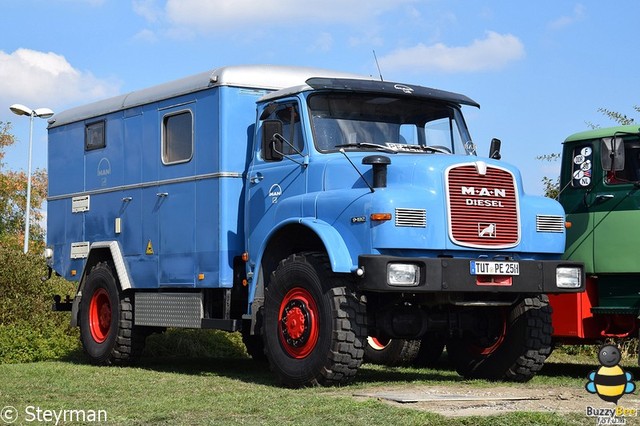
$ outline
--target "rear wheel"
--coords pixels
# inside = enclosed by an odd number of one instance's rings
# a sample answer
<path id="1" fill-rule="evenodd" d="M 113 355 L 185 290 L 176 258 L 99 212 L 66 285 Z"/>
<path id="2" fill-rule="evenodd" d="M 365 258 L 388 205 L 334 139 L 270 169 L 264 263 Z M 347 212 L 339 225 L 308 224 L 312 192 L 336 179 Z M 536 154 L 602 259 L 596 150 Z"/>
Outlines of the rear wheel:
<path id="1" fill-rule="evenodd" d="M 279 264 L 265 292 L 264 318 L 262 335 L 266 354 L 272 370 L 284 385 L 294 387 L 313 385 L 333 385 L 346 383 L 353 379 L 362 362 L 366 337 L 365 306 L 353 293 L 349 279 L 332 272 L 326 255 L 318 253 L 304 253 L 290 256 Z"/>
<path id="2" fill-rule="evenodd" d="M 114 363 L 123 363 L 134 359 L 142 353 L 147 332 L 133 325 L 133 307 L 130 295 L 120 294 L 118 286 L 112 268 L 106 263 L 102 262 L 94 266 L 87 276 L 83 291 L 80 307 L 79 321 L 82 347 L 92 363 L 108 365 Z"/>
<path id="3" fill-rule="evenodd" d="M 441 357 L 445 347 L 445 340 L 443 337 L 435 335 L 431 333 L 427 333 L 420 342 L 419 350 L 413 362 L 413 365 L 419 367 L 432 367 L 437 364 Z"/>
<path id="4" fill-rule="evenodd" d="M 551 350 L 552 341 L 551 311 L 546 294 L 538 297 L 526 298 L 511 309 L 495 309 L 482 311 L 487 321 L 487 334 L 482 336 L 468 336 L 458 339 L 450 339 L 447 343 L 447 351 L 459 374 L 468 378 L 480 378 L 492 380 L 506 380 L 522 382 L 530 380 L 542 367 Z M 480 309 L 477 314 L 482 315 Z"/>
<path id="5" fill-rule="evenodd" d="M 366 362 L 391 366 L 395 366 L 406 365 L 412 363 L 416 357 L 420 348 L 420 340 L 388 339 L 380 338 L 369 336 L 365 348 L 364 358 Z"/>

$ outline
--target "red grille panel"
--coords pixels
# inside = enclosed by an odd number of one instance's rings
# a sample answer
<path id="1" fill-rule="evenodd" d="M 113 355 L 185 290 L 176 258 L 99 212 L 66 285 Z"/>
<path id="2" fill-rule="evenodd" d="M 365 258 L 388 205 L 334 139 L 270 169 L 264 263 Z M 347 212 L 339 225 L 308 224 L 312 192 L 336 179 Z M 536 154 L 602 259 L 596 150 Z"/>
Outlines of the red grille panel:
<path id="1" fill-rule="evenodd" d="M 485 174 L 479 174 L 475 164 L 470 164 L 449 169 L 447 173 L 447 180 L 449 203 L 449 221 L 450 237 L 456 244 L 473 247 L 501 248 L 514 246 L 518 244 L 520 235 L 518 215 L 518 203 L 514 177 L 509 171 L 487 165 Z"/>

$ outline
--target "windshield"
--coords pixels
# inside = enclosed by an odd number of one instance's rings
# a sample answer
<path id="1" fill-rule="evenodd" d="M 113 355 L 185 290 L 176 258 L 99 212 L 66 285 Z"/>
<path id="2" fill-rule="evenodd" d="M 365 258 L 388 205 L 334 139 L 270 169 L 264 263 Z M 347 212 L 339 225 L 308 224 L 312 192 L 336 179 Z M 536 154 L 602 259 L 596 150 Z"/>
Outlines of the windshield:
<path id="1" fill-rule="evenodd" d="M 309 99 L 309 106 L 316 148 L 322 152 L 332 152 L 340 149 L 367 150 L 378 150 L 404 152 L 458 154 L 475 155 L 475 150 L 459 108 L 446 103 L 403 97 L 389 97 L 376 94 L 334 93 L 314 94 Z"/>

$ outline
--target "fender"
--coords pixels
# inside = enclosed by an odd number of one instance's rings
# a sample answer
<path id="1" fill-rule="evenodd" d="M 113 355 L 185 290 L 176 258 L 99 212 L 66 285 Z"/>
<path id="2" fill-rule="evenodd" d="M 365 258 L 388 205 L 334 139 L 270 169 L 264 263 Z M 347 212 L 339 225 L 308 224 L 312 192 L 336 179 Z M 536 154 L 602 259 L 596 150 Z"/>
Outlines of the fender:
<path id="1" fill-rule="evenodd" d="M 132 288 L 128 270 L 125 263 L 118 241 L 103 241 L 101 242 L 95 242 L 91 244 L 87 261 L 81 278 L 82 283 L 87 273 L 87 266 L 92 266 L 97 262 L 93 259 L 98 256 L 94 253 L 96 253 L 98 249 L 109 249 L 116 271 L 118 280 L 120 281 L 121 292 Z"/>
<path id="2" fill-rule="evenodd" d="M 119 245 L 118 241 L 103 241 L 101 242 L 95 242 L 91 244 L 88 256 L 85 264 L 76 295 L 74 298 L 72 306 L 71 323 L 72 326 L 78 326 L 77 320 L 85 279 L 91 267 L 100 261 L 99 251 L 108 250 L 116 270 L 117 278 L 120 285 L 120 290 L 124 291 L 132 288 L 131 283 L 130 276 Z"/>
<path id="3" fill-rule="evenodd" d="M 256 289 L 264 283 L 262 275 L 264 273 L 260 267 L 266 247 L 272 236 L 285 226 L 291 224 L 300 224 L 310 229 L 319 237 L 327 251 L 333 273 L 349 273 L 354 272 L 358 267 L 352 263 L 352 258 L 349 250 L 341 235 L 336 230 L 336 229 L 324 221 L 313 218 L 303 218 L 301 219 L 291 219 L 281 222 L 274 227 L 266 237 L 261 246 L 260 251 L 256 259 L 256 269 L 249 292 L 249 305 L 253 302 L 256 293 L 261 294 L 263 289 Z"/>

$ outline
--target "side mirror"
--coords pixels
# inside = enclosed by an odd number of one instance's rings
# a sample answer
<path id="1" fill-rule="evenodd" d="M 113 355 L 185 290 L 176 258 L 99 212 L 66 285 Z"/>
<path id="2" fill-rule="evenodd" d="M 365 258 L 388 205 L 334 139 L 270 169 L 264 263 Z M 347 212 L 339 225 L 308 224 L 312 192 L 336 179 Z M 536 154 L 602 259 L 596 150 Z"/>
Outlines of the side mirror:
<path id="1" fill-rule="evenodd" d="M 282 134 L 282 122 L 278 120 L 265 120 L 262 124 L 262 133 L 261 150 L 263 159 L 267 161 L 280 161 L 284 158 L 282 154 L 283 150 L 281 139 L 274 137 L 275 134 Z"/>
<path id="2" fill-rule="evenodd" d="M 613 137 L 609 138 L 602 138 L 601 143 L 601 162 L 603 170 L 608 171 L 619 171 L 624 170 L 625 160 L 625 153 L 623 139 L 619 137 Z"/>
<path id="3" fill-rule="evenodd" d="M 489 154 L 489 158 L 500 160 L 501 158 L 500 150 L 501 146 L 501 140 L 494 137 L 491 141 L 490 145 Z"/>

